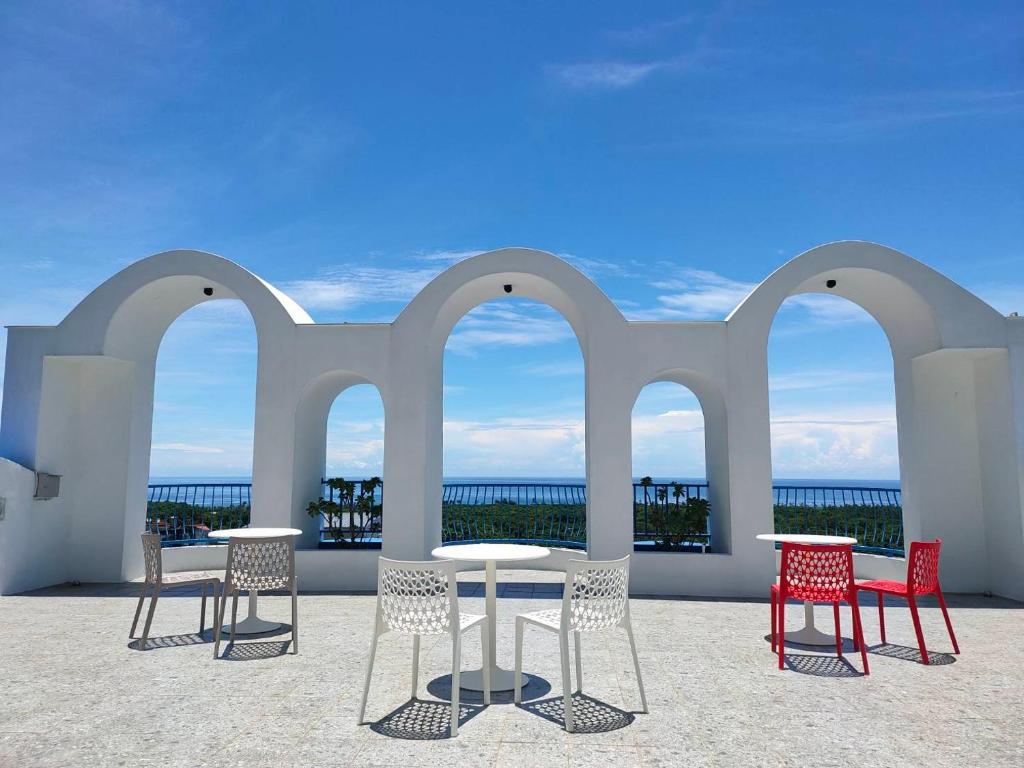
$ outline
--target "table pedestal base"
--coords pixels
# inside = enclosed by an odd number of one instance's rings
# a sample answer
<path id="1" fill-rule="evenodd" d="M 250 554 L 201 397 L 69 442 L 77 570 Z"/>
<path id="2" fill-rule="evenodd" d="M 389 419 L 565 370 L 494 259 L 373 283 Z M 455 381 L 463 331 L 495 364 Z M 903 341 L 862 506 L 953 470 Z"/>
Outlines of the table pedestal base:
<path id="1" fill-rule="evenodd" d="M 514 690 L 514 671 L 494 667 L 491 672 L 491 692 L 510 691 Z M 460 688 L 475 691 L 483 691 L 483 669 L 464 671 L 460 672 Z M 522 676 L 522 687 L 525 688 L 530 683 L 530 676 L 524 672 Z"/>
<path id="2" fill-rule="evenodd" d="M 785 637 L 787 643 L 791 642 L 797 644 L 816 646 L 835 646 L 836 640 L 835 635 L 824 633 L 817 629 L 814 622 L 814 604 L 810 602 L 804 602 L 805 626 L 798 630 L 791 632 L 787 631 Z"/>
<path id="3" fill-rule="evenodd" d="M 257 616 L 257 591 L 250 591 L 248 597 L 248 616 L 236 624 L 236 635 L 254 635 L 278 630 L 282 627 L 281 623 L 263 620 Z M 221 628 L 223 634 L 229 635 L 231 627 L 229 621 Z M 227 616 L 230 606 L 224 611 Z"/>

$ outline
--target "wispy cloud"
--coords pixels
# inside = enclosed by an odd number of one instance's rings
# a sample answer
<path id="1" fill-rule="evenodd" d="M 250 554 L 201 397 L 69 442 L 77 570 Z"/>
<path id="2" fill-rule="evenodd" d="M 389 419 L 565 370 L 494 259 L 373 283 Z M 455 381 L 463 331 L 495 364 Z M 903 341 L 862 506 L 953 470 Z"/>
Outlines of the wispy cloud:
<path id="1" fill-rule="evenodd" d="M 446 350 L 463 355 L 473 355 L 481 346 L 490 348 L 500 346 L 525 347 L 563 342 L 575 338 L 569 324 L 553 310 L 542 306 L 526 306 L 518 302 L 508 307 L 494 304 L 481 306 L 471 311 L 458 323 L 448 339 Z"/>
<path id="2" fill-rule="evenodd" d="M 175 442 L 177 443 L 157 443 L 152 445 L 152 451 L 166 451 L 190 454 L 220 454 L 224 453 L 224 449 L 212 446 L 191 444 L 189 443 Z"/>
<path id="3" fill-rule="evenodd" d="M 583 90 L 588 89 L 610 89 L 615 90 L 628 88 L 639 83 L 658 71 L 668 67 L 668 61 L 637 62 L 615 61 L 596 61 L 550 66 L 549 71 L 552 77 L 563 86 L 573 89 Z"/>
<path id="4" fill-rule="evenodd" d="M 1024 90 L 994 89 L 903 92 L 871 96 L 839 102 L 805 104 L 777 112 L 748 113 L 734 117 L 708 116 L 704 118 L 722 140 L 729 141 L 732 133 L 735 138 L 758 143 L 842 143 L 872 140 L 892 135 L 904 135 L 907 131 L 924 125 L 975 118 L 994 118 L 1024 112 Z"/>
<path id="5" fill-rule="evenodd" d="M 774 392 L 783 392 L 807 390 L 815 390 L 844 389 L 860 387 L 867 384 L 892 382 L 892 371 L 838 370 L 812 370 L 773 375 L 769 379 L 769 391 Z"/>
<path id="6" fill-rule="evenodd" d="M 626 44 L 646 44 L 691 25 L 698 19 L 696 14 L 690 13 L 678 17 L 650 22 L 629 27 L 608 30 L 605 34 L 609 39 Z"/>
<path id="7" fill-rule="evenodd" d="M 537 363 L 515 367 L 517 373 L 533 376 L 546 377 L 584 376 L 584 366 L 582 360 L 570 361 L 557 361 L 545 363 Z"/>
<path id="8" fill-rule="evenodd" d="M 653 282 L 651 286 L 660 291 L 654 307 L 625 307 L 624 314 L 631 320 L 712 320 L 723 319 L 744 300 L 757 284 L 733 279 L 712 271 L 684 268 L 678 270 L 674 277 Z M 840 297 L 816 294 L 801 294 L 789 298 L 783 305 L 782 312 L 798 310 L 804 313 L 806 319 L 818 324 L 826 324 L 870 321 L 871 317 L 857 305 Z"/>
<path id="9" fill-rule="evenodd" d="M 974 289 L 974 293 L 1002 314 L 1009 314 L 1016 311 L 1024 316 L 1024 284 L 982 284 Z"/>

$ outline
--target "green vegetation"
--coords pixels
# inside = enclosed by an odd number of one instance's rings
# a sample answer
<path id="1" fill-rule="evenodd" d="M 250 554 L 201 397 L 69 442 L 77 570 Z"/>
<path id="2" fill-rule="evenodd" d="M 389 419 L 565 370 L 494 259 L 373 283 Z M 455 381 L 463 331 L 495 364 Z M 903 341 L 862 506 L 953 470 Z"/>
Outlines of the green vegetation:
<path id="1" fill-rule="evenodd" d="M 339 546 L 364 544 L 367 540 L 380 535 L 382 520 L 382 505 L 375 502 L 375 491 L 382 486 L 382 481 L 378 476 L 363 481 L 347 481 L 343 478 L 330 478 L 326 483 L 334 492 L 328 500 L 322 496 L 307 505 L 307 514 L 311 517 L 321 517 L 332 542 Z"/>
<path id="2" fill-rule="evenodd" d="M 797 505 L 778 505 L 774 506 L 775 532 L 780 533 L 798 533 L 828 535 L 847 535 L 857 538 L 859 549 L 903 550 L 902 510 L 900 506 L 878 506 L 844 505 L 814 507 Z"/>
<path id="3" fill-rule="evenodd" d="M 205 538 L 205 531 L 248 526 L 250 521 L 250 506 L 246 504 L 212 507 L 172 501 L 152 501 L 147 504 L 148 530 L 159 533 L 168 541 L 199 539 Z"/>
<path id="4" fill-rule="evenodd" d="M 710 505 L 707 499 L 689 495 L 686 486 L 680 483 L 654 484 L 650 477 L 643 477 L 640 482 L 643 492 L 643 500 L 634 504 L 634 541 L 653 541 L 653 549 L 663 551 L 677 551 L 690 549 L 696 545 L 708 545 L 708 518 L 710 514 Z"/>
<path id="5" fill-rule="evenodd" d="M 489 504 L 457 504 L 447 503 L 442 505 L 442 540 L 447 541 L 488 540 L 529 540 L 586 544 L 586 504 L 552 504 L 538 503 L 521 505 L 509 500 L 499 500 Z"/>

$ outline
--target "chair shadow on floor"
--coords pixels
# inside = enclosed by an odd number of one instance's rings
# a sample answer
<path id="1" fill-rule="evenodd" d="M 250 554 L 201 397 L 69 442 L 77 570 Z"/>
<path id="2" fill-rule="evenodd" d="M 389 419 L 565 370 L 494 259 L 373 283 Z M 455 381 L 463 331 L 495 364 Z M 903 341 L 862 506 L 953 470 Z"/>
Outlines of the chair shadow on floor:
<path id="1" fill-rule="evenodd" d="M 229 642 L 218 658 L 219 660 L 234 661 L 247 661 L 273 658 L 288 655 L 291 644 L 291 639 L 276 641 L 245 641 L 233 643 Z"/>
<path id="2" fill-rule="evenodd" d="M 852 639 L 843 637 L 842 643 L 843 657 L 836 656 L 834 644 L 817 646 L 791 642 L 788 638 L 784 645 L 787 650 L 785 657 L 786 668 L 798 673 L 821 677 L 844 678 L 863 677 L 862 671 L 847 660 L 846 655 L 855 655 L 859 661 L 859 652 L 854 650 Z M 764 640 L 770 644 L 771 638 L 770 634 L 764 636 Z M 817 653 L 797 653 L 793 651 L 813 651 Z"/>
<path id="3" fill-rule="evenodd" d="M 379 734 L 393 738 L 411 740 L 438 740 L 450 738 L 451 714 L 451 701 L 413 699 L 403 704 L 377 721 L 370 724 L 370 729 Z M 481 703 L 465 702 L 460 696 L 459 713 L 459 724 L 460 728 L 486 709 Z"/>
<path id="4" fill-rule="evenodd" d="M 921 664 L 923 660 L 919 648 L 899 645 L 890 643 L 880 643 L 873 646 L 867 645 L 867 653 Z M 950 665 L 957 661 L 956 656 L 950 653 L 938 652 L 929 649 L 929 656 L 930 666 Z"/>
<path id="5" fill-rule="evenodd" d="M 170 648 L 187 647 L 213 643 L 213 629 L 207 629 L 201 634 L 195 633 L 160 636 L 152 636 L 148 638 L 145 651 Z M 136 638 L 129 641 L 127 647 L 136 651 L 142 651 L 141 644 L 141 639 Z"/>
<path id="6" fill-rule="evenodd" d="M 636 715 L 579 692 L 572 694 L 574 731 L 580 733 L 599 733 L 617 730 L 628 726 L 634 722 Z M 564 728 L 565 724 L 563 696 L 559 695 L 547 698 L 527 701 L 520 705 L 521 709 Z"/>

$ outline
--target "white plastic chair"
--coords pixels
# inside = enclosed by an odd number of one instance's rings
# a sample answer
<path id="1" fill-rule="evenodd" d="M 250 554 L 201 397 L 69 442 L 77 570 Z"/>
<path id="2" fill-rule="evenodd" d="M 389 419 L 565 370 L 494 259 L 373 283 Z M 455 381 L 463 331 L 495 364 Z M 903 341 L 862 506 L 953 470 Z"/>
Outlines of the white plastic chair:
<path id="1" fill-rule="evenodd" d="M 417 697 L 420 635 L 450 634 L 452 638 L 451 737 L 458 735 L 461 652 L 461 635 L 474 626 L 480 625 L 483 661 L 484 705 L 490 705 L 490 664 L 486 616 L 459 613 L 455 562 L 450 560 L 418 561 L 398 561 L 380 557 L 378 568 L 378 590 L 375 622 L 358 722 L 363 724 L 378 640 L 380 636 L 390 631 L 413 636 L 412 699 Z"/>
<path id="2" fill-rule="evenodd" d="M 218 615 L 218 591 L 221 584 L 222 573 L 213 571 L 191 571 L 164 574 L 162 568 L 162 555 L 161 538 L 159 534 L 144 533 L 142 539 L 145 567 L 145 574 L 142 580 L 142 589 L 138 602 L 130 632 L 129 639 L 134 639 L 143 604 L 149 590 L 152 590 L 150 597 L 150 604 L 140 642 L 140 649 L 145 651 L 156 606 L 161 592 L 165 588 L 187 586 L 202 586 L 202 596 L 199 633 L 200 637 L 205 629 L 206 604 L 208 589 L 212 587 L 214 606 L 214 620 Z"/>
<path id="3" fill-rule="evenodd" d="M 235 643 L 239 591 L 252 591 L 265 592 L 271 590 L 286 589 L 290 591 L 292 612 L 291 631 L 292 637 L 291 648 L 293 655 L 298 653 L 297 583 L 295 567 L 295 536 L 287 535 L 276 537 L 230 537 L 228 545 L 226 576 L 214 646 L 214 659 L 218 658 L 224 617 L 228 595 L 232 597 L 232 608 L 229 643 Z"/>
<path id="4" fill-rule="evenodd" d="M 646 713 L 648 709 L 630 618 L 628 592 L 629 556 L 610 561 L 569 561 L 566 571 L 566 578 L 561 608 L 520 614 L 516 619 L 514 702 L 521 705 L 522 659 L 523 632 L 527 623 L 557 633 L 559 637 L 563 694 L 566 731 L 574 731 L 568 642 L 569 633 L 573 632 L 575 643 L 577 693 L 582 691 L 581 633 L 598 631 L 618 627 L 625 628 L 629 640 L 642 704 L 642 712 Z"/>

